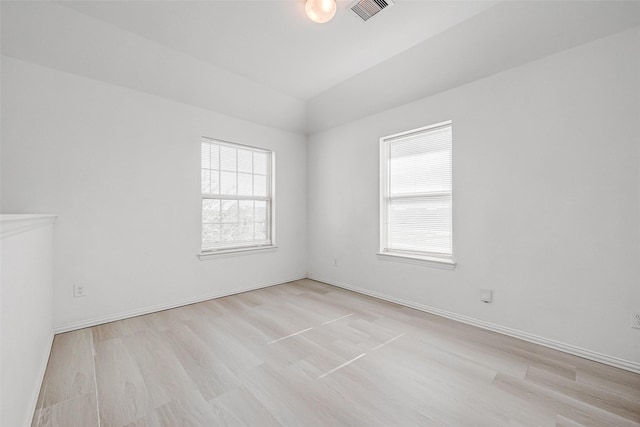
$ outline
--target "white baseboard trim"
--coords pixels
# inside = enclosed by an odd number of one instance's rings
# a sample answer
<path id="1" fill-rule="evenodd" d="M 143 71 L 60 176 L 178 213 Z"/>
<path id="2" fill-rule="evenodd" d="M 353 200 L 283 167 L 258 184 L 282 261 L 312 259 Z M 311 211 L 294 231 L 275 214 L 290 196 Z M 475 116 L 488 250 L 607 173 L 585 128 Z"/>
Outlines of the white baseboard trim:
<path id="1" fill-rule="evenodd" d="M 306 279 L 306 276 L 275 283 L 267 283 L 231 290 L 223 291 L 192 298 L 135 309 L 79 321 L 54 326 L 54 334 L 67 332 L 125 319 L 192 304 L 204 301 L 228 296 L 273 286 L 298 280 Z"/>
<path id="2" fill-rule="evenodd" d="M 432 314 L 447 318 L 484 329 L 499 333 L 577 356 L 636 373 L 640 374 L 640 363 L 633 362 L 553 340 L 545 338 L 525 332 L 466 316 L 395 297 L 389 295 L 328 280 L 318 277 L 309 277 L 310 279 L 355 292 L 370 296 Z"/>
<path id="3" fill-rule="evenodd" d="M 29 410 L 25 415 L 25 419 L 24 426 L 31 426 L 32 424 L 33 418 L 36 414 L 37 405 L 40 392 L 44 379 L 52 347 L 54 337 L 54 333 L 52 330 L 47 341 L 46 351 L 43 355 L 40 365 L 39 373 L 31 395 Z M 35 424 L 39 426 L 39 423 Z"/>

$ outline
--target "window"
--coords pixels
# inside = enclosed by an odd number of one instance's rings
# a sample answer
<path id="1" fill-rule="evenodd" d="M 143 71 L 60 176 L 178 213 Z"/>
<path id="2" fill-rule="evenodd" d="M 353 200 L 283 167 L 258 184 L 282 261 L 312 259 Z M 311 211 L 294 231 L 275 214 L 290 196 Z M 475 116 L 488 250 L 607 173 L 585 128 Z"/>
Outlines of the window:
<path id="1" fill-rule="evenodd" d="M 380 140 L 381 154 L 381 230 L 380 257 L 391 256 L 403 258 L 409 262 L 422 262 L 448 268 L 453 267 L 452 209 L 452 122 L 445 122 L 434 125 L 386 137 Z"/>
<path id="2" fill-rule="evenodd" d="M 236 251 L 263 248 L 273 245 L 273 201 L 272 197 L 273 173 L 273 153 L 267 150 L 204 138 L 201 145 L 202 238 L 202 252 Z"/>

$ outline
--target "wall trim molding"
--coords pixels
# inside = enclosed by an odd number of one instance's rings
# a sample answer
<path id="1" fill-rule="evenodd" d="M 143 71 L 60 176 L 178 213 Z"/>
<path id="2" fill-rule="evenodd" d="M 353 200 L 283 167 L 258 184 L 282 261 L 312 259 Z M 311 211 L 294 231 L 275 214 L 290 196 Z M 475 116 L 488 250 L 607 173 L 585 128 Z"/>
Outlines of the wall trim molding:
<path id="1" fill-rule="evenodd" d="M 381 293 L 310 275 L 276 283 L 271 282 L 239 289 L 218 292 L 174 302 L 145 307 L 60 325 L 54 327 L 54 334 L 62 333 L 94 326 L 102 324 L 187 305 L 278 285 L 308 278 L 340 288 L 366 295 L 439 316 L 516 338 L 618 368 L 640 374 L 640 363 L 622 359 L 572 345 L 549 339 L 525 332 L 444 310 Z M 42 372 L 42 380 L 46 367 L 46 360 Z M 37 394 L 33 406 L 34 410 L 37 403 Z"/>
<path id="2" fill-rule="evenodd" d="M 549 339 L 525 332 L 478 319 L 414 302 L 382 293 L 361 288 L 317 277 L 309 277 L 310 279 L 322 282 L 337 287 L 373 297 L 432 314 L 509 336 L 587 359 L 632 372 L 640 374 L 640 363 L 614 357 L 572 345 Z"/>
<path id="3" fill-rule="evenodd" d="M 274 286 L 299 280 L 306 279 L 306 275 L 277 283 L 270 282 L 257 285 L 244 287 L 239 289 L 229 290 L 207 294 L 198 297 L 190 298 L 172 302 L 154 305 L 107 315 L 87 319 L 75 322 L 61 324 L 54 327 L 55 334 L 73 331 L 98 325 L 156 312 L 188 305 L 213 299 L 219 298 Z"/>
<path id="4" fill-rule="evenodd" d="M 24 426 L 29 426 L 33 424 L 33 419 L 36 415 L 37 405 L 39 396 L 46 372 L 52 348 L 54 337 L 53 329 L 51 329 L 47 342 L 46 351 L 40 365 L 40 369 L 39 374 L 35 383 L 29 405 L 29 409 L 26 415 Z M 39 426 L 39 423 L 34 424 Z"/>
<path id="5" fill-rule="evenodd" d="M 0 217 L 0 237 L 3 238 L 22 233 L 30 230 L 52 224 L 56 220 L 57 216 L 52 214 L 2 214 Z"/>

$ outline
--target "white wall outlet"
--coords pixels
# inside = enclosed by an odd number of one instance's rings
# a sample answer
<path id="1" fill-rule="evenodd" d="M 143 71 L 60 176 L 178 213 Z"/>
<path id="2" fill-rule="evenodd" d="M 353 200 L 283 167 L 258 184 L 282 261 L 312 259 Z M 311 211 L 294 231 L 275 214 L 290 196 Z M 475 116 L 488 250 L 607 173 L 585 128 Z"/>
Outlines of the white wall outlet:
<path id="1" fill-rule="evenodd" d="M 481 289 L 480 292 L 480 297 L 481 301 L 487 303 L 491 303 L 492 301 L 492 290 L 490 289 Z"/>
<path id="2" fill-rule="evenodd" d="M 73 289 L 74 291 L 74 297 L 85 297 L 86 295 L 86 289 L 84 285 L 75 284 Z"/>
<path id="3" fill-rule="evenodd" d="M 640 329 L 640 312 L 634 312 L 632 318 L 632 328 Z"/>
<path id="4" fill-rule="evenodd" d="M 336 258 L 334 258 L 334 261 L 333 265 L 334 267 L 338 267 L 338 259 Z"/>

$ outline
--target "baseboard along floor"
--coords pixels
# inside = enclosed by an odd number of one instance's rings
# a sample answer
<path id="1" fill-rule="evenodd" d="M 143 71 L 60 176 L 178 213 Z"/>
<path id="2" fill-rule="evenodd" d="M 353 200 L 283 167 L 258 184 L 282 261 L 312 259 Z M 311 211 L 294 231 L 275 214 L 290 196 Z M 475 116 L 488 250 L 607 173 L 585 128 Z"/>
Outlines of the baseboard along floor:
<path id="1" fill-rule="evenodd" d="M 308 279 L 292 282 L 55 335 L 32 426 L 237 426 L 423 426 L 428 425 L 479 426 L 523 425 L 528 426 L 640 426 L 640 375 L 523 340 Z"/>

